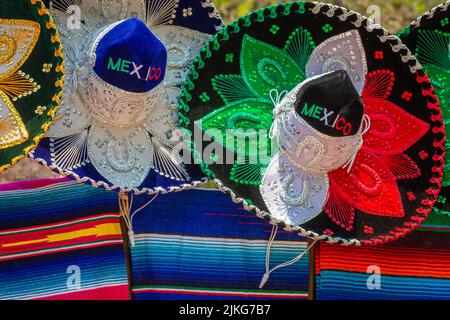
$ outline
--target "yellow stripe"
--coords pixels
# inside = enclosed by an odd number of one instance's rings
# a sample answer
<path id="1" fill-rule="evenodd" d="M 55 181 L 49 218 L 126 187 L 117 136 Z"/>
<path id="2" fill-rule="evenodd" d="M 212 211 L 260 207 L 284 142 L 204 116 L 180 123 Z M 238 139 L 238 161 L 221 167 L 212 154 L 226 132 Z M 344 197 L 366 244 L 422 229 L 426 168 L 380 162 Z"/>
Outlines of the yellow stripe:
<path id="1" fill-rule="evenodd" d="M 93 236 L 100 237 L 112 235 L 121 235 L 120 224 L 116 223 L 107 223 L 103 224 L 99 224 L 92 228 L 84 229 L 76 231 L 69 232 L 50 235 L 44 238 L 12 243 L 7 243 L 0 245 L 5 248 L 21 246 L 39 243 L 51 243 L 64 241 L 71 240 L 79 238 Z"/>

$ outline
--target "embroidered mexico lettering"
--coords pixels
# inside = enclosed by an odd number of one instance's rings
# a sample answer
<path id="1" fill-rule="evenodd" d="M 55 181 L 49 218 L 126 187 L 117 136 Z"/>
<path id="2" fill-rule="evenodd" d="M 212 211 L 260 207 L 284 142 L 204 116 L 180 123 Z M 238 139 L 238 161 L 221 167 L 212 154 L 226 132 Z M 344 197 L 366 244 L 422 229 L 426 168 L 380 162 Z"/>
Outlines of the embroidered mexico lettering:
<path id="1" fill-rule="evenodd" d="M 326 108 L 313 104 L 310 106 L 306 102 L 301 110 L 301 115 L 316 119 L 322 122 L 324 126 L 328 126 L 342 132 L 345 136 L 349 135 L 352 131 L 352 124 L 346 121 L 346 119 L 339 114 L 333 118 L 335 111 L 328 111 Z"/>
<path id="2" fill-rule="evenodd" d="M 115 71 L 129 74 L 130 76 L 134 76 L 141 80 L 146 81 L 159 80 L 162 76 L 162 71 L 161 67 L 152 66 L 146 67 L 140 64 L 137 64 L 133 61 L 123 59 L 119 58 L 115 61 L 110 57 L 108 61 L 107 69 Z"/>

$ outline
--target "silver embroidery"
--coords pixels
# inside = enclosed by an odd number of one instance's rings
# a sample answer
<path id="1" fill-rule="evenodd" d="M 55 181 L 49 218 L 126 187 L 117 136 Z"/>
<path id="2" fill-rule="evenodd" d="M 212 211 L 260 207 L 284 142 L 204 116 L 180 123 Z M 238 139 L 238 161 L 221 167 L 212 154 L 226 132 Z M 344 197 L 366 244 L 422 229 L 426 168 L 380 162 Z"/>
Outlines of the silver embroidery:
<path id="1" fill-rule="evenodd" d="M 180 88 L 184 81 L 192 61 L 210 36 L 185 28 L 170 25 L 175 17 L 180 0 L 151 0 L 146 4 L 144 0 L 99 0 L 76 3 L 81 9 L 82 22 L 81 29 L 70 29 L 67 22 L 70 16 L 62 6 L 53 8 L 52 13 L 59 28 L 66 58 L 66 79 L 62 102 L 62 107 L 58 113 L 56 122 L 49 132 L 51 139 L 51 161 L 63 170 L 74 170 L 91 162 L 98 171 L 112 183 L 121 187 L 138 187 L 151 169 L 166 177 L 181 181 L 189 180 L 189 176 L 178 154 L 172 152 L 172 148 L 177 144 L 179 135 L 174 133 L 178 120 L 177 111 Z M 165 82 L 148 93 L 130 93 L 110 85 L 97 76 L 92 69 L 95 62 L 95 50 L 100 38 L 122 20 L 131 17 L 137 17 L 143 20 L 168 48 L 168 61 Z"/>
<path id="2" fill-rule="evenodd" d="M 358 30 L 352 30 L 330 38 L 318 45 L 313 51 L 306 67 L 306 72 L 308 77 L 319 75 L 328 72 L 340 70 L 345 70 L 350 77 L 357 91 L 361 94 L 364 85 L 365 77 L 367 73 L 367 62 L 364 47 L 360 36 Z"/>
<path id="3" fill-rule="evenodd" d="M 352 164 L 361 145 L 365 128 L 361 124 L 358 133 L 352 136 L 342 137 L 333 137 L 322 133 L 315 129 L 299 116 L 294 107 L 297 95 L 302 86 L 313 79 L 314 77 L 304 81 L 286 95 L 281 102 L 276 104 L 274 111 L 275 120 L 271 132 L 271 137 L 276 139 L 281 151 L 273 157 L 263 177 L 260 191 L 265 203 L 273 217 L 290 225 L 298 226 L 311 220 L 321 213 L 328 196 L 329 185 L 328 172 Z"/>

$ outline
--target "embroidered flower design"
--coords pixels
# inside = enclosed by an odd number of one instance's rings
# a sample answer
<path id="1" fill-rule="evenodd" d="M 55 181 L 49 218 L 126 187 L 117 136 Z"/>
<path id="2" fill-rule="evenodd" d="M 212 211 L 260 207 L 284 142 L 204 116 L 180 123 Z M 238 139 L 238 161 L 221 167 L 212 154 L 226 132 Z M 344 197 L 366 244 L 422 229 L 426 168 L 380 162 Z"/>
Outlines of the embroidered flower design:
<path id="1" fill-rule="evenodd" d="M 270 32 L 275 35 L 276 34 L 277 34 L 280 29 L 281 28 L 277 25 L 272 25 L 270 29 Z"/>
<path id="2" fill-rule="evenodd" d="M 364 226 L 364 231 L 367 235 L 368 234 L 372 235 L 374 232 L 373 228 L 369 226 Z"/>
<path id="3" fill-rule="evenodd" d="M 343 168 L 328 172 L 329 188 L 323 210 L 337 225 L 349 231 L 353 229 L 356 210 L 372 215 L 401 218 L 405 214 L 397 181 L 416 178 L 421 175 L 420 169 L 404 152 L 419 140 L 429 129 L 429 125 L 388 100 L 395 82 L 395 74 L 389 70 L 377 70 L 366 74 L 365 55 L 358 32 L 343 34 L 331 38 L 326 46 L 316 48 L 309 32 L 303 28 L 297 28 L 289 37 L 282 49 L 245 35 L 243 39 L 240 59 L 241 75 L 217 75 L 212 80 L 212 86 L 226 104 L 197 121 L 204 131 L 213 128 L 223 131 L 223 141 L 217 141 L 245 158 L 246 163 L 236 163 L 231 170 L 231 181 L 257 186 L 261 184 L 261 174 L 268 165 L 255 161 L 261 154 L 270 150 L 271 139 L 265 136 L 254 139 L 245 140 L 245 149 L 227 145 L 226 140 L 230 130 L 263 129 L 270 130 L 273 121 L 272 112 L 274 107 L 270 94 L 271 90 L 290 91 L 314 71 L 332 63 L 326 59 L 334 59 L 335 55 L 329 56 L 325 55 L 333 48 L 339 48 L 340 53 L 348 61 L 357 60 L 358 69 L 350 67 L 355 87 L 361 82 L 360 92 L 364 107 L 364 114 L 371 119 L 370 129 L 365 133 L 362 146 L 357 153 L 350 171 Z M 302 184 L 299 184 L 299 197 L 309 196 L 301 192 Z M 352 43 L 352 49 L 341 45 L 341 43 Z M 231 138 L 236 139 L 238 135 L 234 134 Z M 323 196 L 315 193 L 314 197 Z M 309 207 L 314 204 L 307 202 Z M 244 134 L 244 138 L 250 137 Z M 321 192 L 325 189 L 317 189 Z"/>
<path id="4" fill-rule="evenodd" d="M 427 152 L 423 151 L 422 150 L 419 154 L 419 156 L 421 159 L 422 160 L 426 160 L 429 156 L 429 154 Z"/>
<path id="5" fill-rule="evenodd" d="M 380 60 L 384 59 L 384 55 L 383 51 L 375 51 L 374 58 L 378 60 Z"/>
<path id="6" fill-rule="evenodd" d="M 190 176 L 175 147 L 179 141 L 174 133 L 175 123 L 177 118 L 171 103 L 179 94 L 181 84 L 169 82 L 183 82 L 185 74 L 184 68 L 189 68 L 192 59 L 197 52 L 197 43 L 203 44 L 207 36 L 199 33 L 184 35 L 190 31 L 173 32 L 162 25 L 151 29 L 168 49 L 167 56 L 168 64 L 166 76 L 167 81 L 146 92 L 131 92 L 120 90 L 100 78 L 90 68 L 96 57 L 91 52 L 97 26 L 90 26 L 81 33 L 72 34 L 63 23 L 59 28 L 63 35 L 66 78 L 61 107 L 58 113 L 58 118 L 47 134 L 48 139 L 49 163 L 60 170 L 78 175 L 82 178 L 87 177 L 86 172 L 97 172 L 95 180 L 123 188 L 139 187 L 145 183 L 149 175 L 155 173 L 159 179 L 168 179 L 181 182 L 190 180 Z M 151 68 L 144 74 L 145 66 L 134 65 L 134 74 L 129 70 L 130 79 L 137 80 L 150 75 Z M 190 45 L 189 53 L 184 49 Z M 38 149 L 37 154 L 46 148 Z"/>
<path id="7" fill-rule="evenodd" d="M 326 33 L 328 33 L 332 31 L 333 29 L 333 27 L 329 24 L 325 24 L 322 28 L 322 30 Z"/>
<path id="8" fill-rule="evenodd" d="M 407 195 L 409 201 L 411 201 L 411 202 L 416 200 L 416 197 L 413 192 L 408 192 Z"/>
<path id="9" fill-rule="evenodd" d="M 228 63 L 233 63 L 234 61 L 234 54 L 232 53 L 228 53 L 227 55 L 226 53 L 225 60 Z"/>
<path id="10" fill-rule="evenodd" d="M 419 30 L 417 36 L 417 41 L 415 55 L 423 67 L 431 82 L 439 99 L 440 107 L 442 111 L 443 119 L 450 119 L 450 59 L 449 54 L 450 34 L 437 30 Z M 442 186 L 450 186 L 450 144 L 446 142 L 446 150 L 444 172 Z M 450 126 L 445 123 L 446 136 L 450 136 Z M 445 17 L 444 24 L 447 24 L 449 19 Z"/>
<path id="11" fill-rule="evenodd" d="M 183 17 L 185 17 L 192 16 L 193 12 L 192 13 L 192 8 L 190 7 L 183 9 Z"/>
<path id="12" fill-rule="evenodd" d="M 39 115 L 43 115 L 47 108 L 44 106 L 39 106 L 35 109 L 35 113 Z"/>
<path id="13" fill-rule="evenodd" d="M 449 18 L 445 18 L 441 20 L 440 23 L 442 27 L 444 27 L 449 24 Z"/>
<path id="14" fill-rule="evenodd" d="M 33 21 L 8 19 L 0 19 L 0 149 L 3 149 L 19 145 L 27 140 L 29 136 L 28 131 L 21 117 L 14 104 L 17 100 L 37 92 L 41 87 L 31 76 L 19 70 L 27 60 L 34 50 L 39 38 L 40 27 L 39 23 Z"/>
<path id="15" fill-rule="evenodd" d="M 280 49 L 246 35 L 244 35 L 240 57 L 241 75 L 217 75 L 212 80 L 212 86 L 222 99 L 225 105 L 197 121 L 205 132 L 210 129 L 219 129 L 224 133 L 221 140 L 216 141 L 226 147 L 226 140 L 245 139 L 239 132 L 244 132 L 250 129 L 258 130 L 262 129 L 268 131 L 273 121 L 272 111 L 274 107 L 269 93 L 272 88 L 281 91 L 294 88 L 297 84 L 306 79 L 305 72 L 305 67 L 308 57 L 315 46 L 309 32 L 301 27 L 293 32 L 286 42 L 284 49 Z M 267 137 L 259 139 L 246 139 L 244 149 L 233 148 L 234 152 L 244 153 L 245 159 L 244 163 L 235 163 L 232 170 L 231 179 L 236 182 L 252 185 L 258 185 L 261 181 L 261 170 L 268 165 L 259 163 L 261 153 L 270 150 L 271 140 Z M 264 139 L 266 148 L 262 148 L 259 142 Z M 203 94 L 199 97 L 202 102 L 204 98 Z M 236 132 L 232 136 L 231 132 Z"/>
<path id="16" fill-rule="evenodd" d="M 404 217 L 404 210 L 400 193 L 396 181 L 415 178 L 421 175 L 421 171 L 412 159 L 403 153 L 419 140 L 429 129 L 429 124 L 413 116 L 385 98 L 389 96 L 394 76 L 389 70 L 381 73 L 369 73 L 366 78 L 366 83 L 362 95 L 364 107 L 364 112 L 371 120 L 371 128 L 364 136 L 364 143 L 356 158 L 354 165 L 350 173 L 342 168 L 329 173 L 330 185 L 329 200 L 323 209 L 335 223 L 348 230 L 353 228 L 352 220 L 355 214 L 355 208 L 368 214 L 391 217 Z"/>
<path id="17" fill-rule="evenodd" d="M 402 99 L 407 100 L 405 101 L 410 101 L 413 95 L 411 95 L 413 94 L 407 91 L 403 91 L 405 92 L 402 95 Z"/>
<path id="18" fill-rule="evenodd" d="M 202 102 L 206 103 L 206 102 L 210 101 L 210 98 L 206 92 L 203 92 L 199 97 L 202 101 Z"/>
<path id="19" fill-rule="evenodd" d="M 49 64 L 46 63 L 43 64 L 42 72 L 48 73 L 52 71 L 51 70 L 53 66 L 50 62 Z"/>

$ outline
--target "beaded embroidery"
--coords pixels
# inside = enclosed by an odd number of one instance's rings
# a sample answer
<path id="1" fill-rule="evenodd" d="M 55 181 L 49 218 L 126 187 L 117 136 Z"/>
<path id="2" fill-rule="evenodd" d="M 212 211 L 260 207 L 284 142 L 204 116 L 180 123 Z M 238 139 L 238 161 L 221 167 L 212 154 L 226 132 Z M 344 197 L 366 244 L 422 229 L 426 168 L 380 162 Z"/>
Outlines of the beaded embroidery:
<path id="1" fill-rule="evenodd" d="M 355 208 L 369 214 L 393 217 L 402 217 L 404 213 L 401 197 L 396 183 L 397 179 L 412 179 L 421 175 L 418 166 L 403 152 L 423 136 L 430 126 L 387 100 L 395 83 L 395 75 L 390 70 L 379 70 L 368 73 L 365 53 L 358 31 L 352 30 L 330 38 L 316 47 L 307 29 L 298 28 L 290 36 L 283 50 L 246 35 L 243 38 L 241 54 L 241 75 L 217 75 L 212 80 L 212 86 L 226 104 L 195 122 L 205 133 L 214 129 L 224 133 L 215 141 L 243 157 L 245 161 L 234 164 L 229 178 L 238 184 L 261 185 L 260 190 L 271 213 L 275 218 L 292 225 L 299 225 L 311 220 L 324 210 L 337 225 L 347 230 L 352 230 L 355 216 Z M 355 87 L 362 95 L 365 113 L 373 124 L 364 136 L 364 142 L 354 136 L 351 144 L 325 158 L 325 150 L 336 150 L 341 144 L 324 137 L 318 138 L 301 130 L 307 127 L 294 111 L 279 118 L 277 127 L 293 125 L 295 144 L 283 146 L 290 152 L 273 155 L 269 167 L 263 162 L 256 160 L 265 155 L 271 155 L 272 143 L 269 137 L 261 137 L 258 130 L 271 128 L 273 119 L 273 104 L 270 99 L 270 90 L 290 90 L 309 76 L 342 69 L 348 73 Z M 316 159 L 306 156 L 308 165 L 303 165 L 301 158 L 291 165 L 289 153 L 303 157 L 309 149 Z M 342 167 L 349 158 L 344 150 L 351 154 L 359 148 L 350 172 Z M 254 128 L 257 139 L 238 140 L 240 136 L 236 132 L 243 132 Z M 282 104 L 288 104 L 291 99 L 288 95 Z M 406 126 L 412 130 L 401 130 L 399 126 Z M 245 147 L 238 147 L 245 140 Z"/>
<path id="2" fill-rule="evenodd" d="M 402 43 L 397 38 L 359 14 L 331 4 L 300 2 L 293 2 L 271 6 L 254 12 L 230 24 L 209 41 L 197 58 L 184 86 L 179 108 L 180 124 L 193 134 L 206 118 L 210 125 L 226 128 L 226 123 L 237 123 L 226 119 L 234 114 L 229 111 L 221 115 L 219 111 L 225 112 L 230 105 L 238 112 L 238 101 L 255 102 L 273 109 L 268 90 L 263 97 L 247 85 L 238 62 L 242 57 L 242 43 L 245 35 L 283 50 L 283 42 L 289 33 L 297 28 L 310 31 L 311 38 L 318 46 L 332 37 L 339 39 L 339 30 L 345 33 L 356 29 L 364 43 L 363 53 L 370 60 L 365 70 L 358 73 L 364 109 L 368 103 L 370 111 L 364 114 L 374 119 L 369 131 L 364 135 L 363 144 L 354 160 L 350 173 L 346 167 L 328 172 L 329 188 L 326 202 L 315 217 L 315 210 L 305 211 L 305 222 L 295 225 L 288 223 L 295 221 L 295 215 L 279 214 L 275 217 L 261 195 L 259 188 L 266 164 L 255 161 L 253 154 L 239 154 L 233 144 L 227 144 L 227 153 L 244 159 L 243 164 L 230 166 L 201 161 L 202 170 L 212 178 L 221 190 L 231 195 L 234 201 L 274 224 L 304 236 L 347 244 L 378 244 L 397 239 L 418 226 L 427 216 L 441 187 L 444 139 L 439 107 L 429 83 L 419 64 Z M 276 189 L 266 196 L 275 198 L 268 202 L 275 206 L 282 201 L 293 205 L 309 207 L 306 189 L 313 191 L 310 181 L 318 176 L 308 177 L 297 167 L 293 167 L 300 177 L 286 175 L 282 178 L 274 177 L 284 190 Z M 199 148 L 196 141 L 190 141 L 193 156 L 200 161 L 208 147 Z M 320 154 L 323 149 L 318 141 L 310 140 L 312 149 Z M 269 72 L 284 81 L 278 67 L 274 64 Z M 255 123 L 262 123 L 261 118 L 272 118 L 273 113 L 260 115 L 258 122 L 252 117 L 245 117 Z M 339 189 L 343 181 L 351 184 L 352 190 Z M 211 99 L 204 103 L 199 97 L 204 91 Z M 409 102 L 402 97 L 405 89 L 412 94 Z M 275 36 L 270 30 L 273 25 L 279 25 L 280 29 Z M 413 192 L 416 200 L 408 202 L 407 192 Z M 400 132 L 399 139 L 388 139 L 394 132 Z M 309 62 L 315 46 L 308 54 L 304 66 Z M 386 179 L 386 188 L 380 187 L 380 179 Z M 326 33 L 320 28 L 328 24 L 331 28 Z M 313 205 L 320 207 L 323 197 Z M 254 65 L 247 68 L 258 71 L 258 66 Z M 308 118 L 308 122 L 315 124 L 320 122 Z M 372 143 L 365 148 L 366 137 Z M 280 92 L 291 88 L 275 88 Z M 250 126 L 250 122 L 239 122 L 245 126 Z M 234 62 L 226 56 L 232 53 Z M 340 63 L 345 59 L 338 59 L 333 65 Z M 268 157 L 280 157 L 279 152 Z M 301 112 L 301 106 L 296 104 L 296 109 Z M 360 196 L 364 203 L 357 203 Z M 259 107 L 260 113 L 266 109 Z M 210 117 L 215 112 L 216 119 Z"/>
<path id="3" fill-rule="evenodd" d="M 40 33 L 40 27 L 38 23 L 24 20 L 0 19 L 0 149 L 3 149 L 18 145 L 26 141 L 29 135 L 27 130 L 19 114 L 14 106 L 13 101 L 32 94 L 41 88 L 30 76 L 19 70 L 31 54 L 38 40 Z"/>
<path id="4" fill-rule="evenodd" d="M 188 181 L 190 177 L 182 162 L 181 157 L 172 149 L 179 141 L 179 136 L 175 132 L 178 119 L 177 112 L 178 104 L 177 99 L 181 92 L 181 88 L 192 61 L 210 36 L 184 27 L 172 25 L 180 0 L 163 1 L 159 0 L 143 1 L 122 0 L 97 3 L 93 1 L 83 1 L 79 5 L 83 14 L 83 25 L 81 29 L 70 29 L 66 22 L 67 16 L 65 8 L 55 6 L 53 12 L 64 40 L 64 51 L 66 59 L 66 86 L 57 120 L 49 133 L 51 162 L 61 170 L 72 171 L 90 164 L 111 183 L 120 187 L 137 187 L 142 184 L 151 169 L 163 176 L 177 181 Z M 137 17 L 145 21 L 147 25 L 166 47 L 168 56 L 166 77 L 163 84 L 148 93 L 141 94 L 126 92 L 108 84 L 95 75 L 92 68 L 96 57 L 90 53 L 95 51 L 98 40 L 122 20 L 130 17 Z"/>
<path id="5" fill-rule="evenodd" d="M 272 89 L 284 90 L 293 88 L 305 79 L 305 67 L 309 57 L 309 53 L 314 49 L 315 45 L 308 30 L 301 28 L 297 28 L 291 34 L 287 40 L 283 49 L 275 47 L 246 35 L 243 40 L 240 58 L 241 75 L 218 75 L 212 79 L 212 85 L 226 105 L 197 121 L 196 125 L 206 132 L 211 129 L 216 129 L 224 133 L 221 140 L 216 141 L 226 147 L 230 147 L 229 141 L 236 141 L 230 145 L 232 150 L 238 152 L 235 148 L 238 144 L 236 132 L 252 129 L 256 131 L 262 130 L 268 133 L 273 121 L 272 115 L 273 105 L 270 99 L 270 93 Z M 256 132 L 257 138 L 244 141 L 246 144 L 243 148 L 245 156 L 255 157 L 255 163 L 235 163 L 231 177 L 233 181 L 244 184 L 259 185 L 261 178 L 261 169 L 258 174 L 258 168 L 264 168 L 268 165 L 259 161 L 262 156 L 270 155 L 271 143 L 267 133 L 264 139 Z"/>

